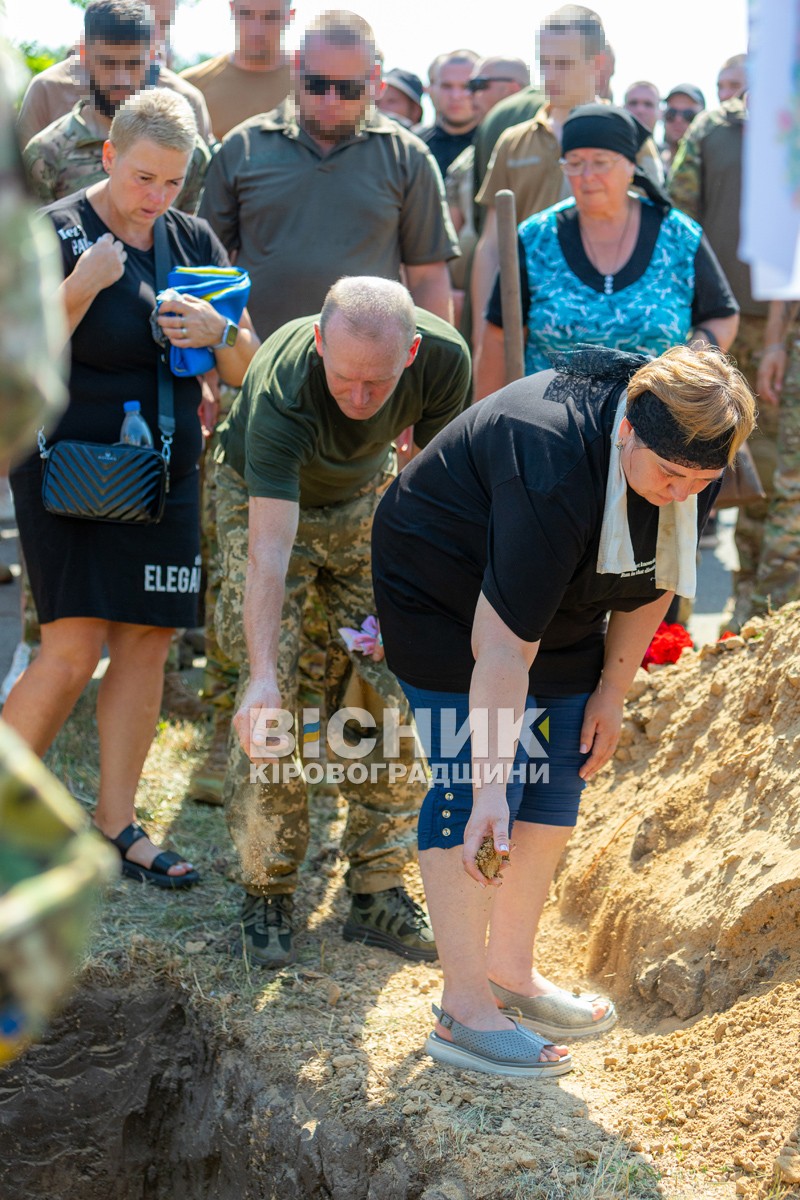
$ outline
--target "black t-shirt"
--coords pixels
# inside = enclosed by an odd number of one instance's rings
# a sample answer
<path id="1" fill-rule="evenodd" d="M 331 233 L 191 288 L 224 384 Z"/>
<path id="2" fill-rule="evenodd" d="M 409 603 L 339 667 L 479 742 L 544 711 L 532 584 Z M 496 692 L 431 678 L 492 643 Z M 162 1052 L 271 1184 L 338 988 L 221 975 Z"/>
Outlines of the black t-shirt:
<path id="1" fill-rule="evenodd" d="M 606 617 L 608 610 L 633 611 L 664 593 L 655 588 L 654 565 L 659 509 L 628 489 L 628 511 L 633 547 L 639 569 L 626 577 L 596 573 L 614 416 L 625 383 L 547 372 L 521 379 L 455 419 L 399 476 L 379 505 L 373 525 L 373 572 L 375 593 L 388 664 L 401 680 L 430 690 L 467 692 L 474 664 L 470 636 L 480 591 L 517 638 L 542 642 L 530 673 L 532 694 L 563 696 L 594 690 L 602 668 Z M 718 489 L 716 482 L 698 495 L 698 524 L 701 529 Z"/>
<path id="2" fill-rule="evenodd" d="M 157 387 L 157 347 L 152 335 L 149 318 L 156 301 L 154 250 L 144 251 L 125 243 L 127 255 L 123 277 L 98 294 L 72 336 L 68 408 L 48 440 L 77 439 L 111 444 L 119 439 L 126 400 L 138 400 L 153 437 L 155 447 L 159 447 Z M 102 235 L 110 232 L 82 190 L 41 210 L 51 219 L 58 235 L 65 277 L 71 273 L 80 255 Z M 170 256 L 169 266 L 229 265 L 228 255 L 206 222 L 170 208 L 165 215 Z M 196 379 L 173 377 L 175 428 L 170 473 L 176 479 L 194 469 L 202 448 L 202 435 L 197 412 L 201 391 Z"/>
<path id="3" fill-rule="evenodd" d="M 694 257 L 695 287 L 692 303 L 692 322 L 695 327 L 706 320 L 737 314 L 739 308 L 726 277 L 704 233 Z M 557 234 L 561 250 L 569 267 L 581 282 L 602 295 L 606 278 L 592 264 L 586 254 L 580 231 L 577 206 L 563 209 L 556 218 Z M 640 204 L 641 220 L 637 243 L 629 260 L 613 278 L 615 292 L 630 286 L 644 275 L 650 263 L 664 216 L 663 212 L 653 204 Z M 527 324 L 530 305 L 530 293 L 525 253 L 522 241 L 518 237 L 518 246 L 523 324 Z M 498 275 L 486 312 L 487 320 L 498 327 L 503 327 L 501 294 Z"/>
<path id="4" fill-rule="evenodd" d="M 473 143 L 475 137 L 476 127 L 466 133 L 456 134 L 447 132 L 437 123 L 430 127 L 416 131 L 416 135 L 425 143 L 436 161 L 443 178 L 446 174 L 448 167 L 460 153 Z"/>

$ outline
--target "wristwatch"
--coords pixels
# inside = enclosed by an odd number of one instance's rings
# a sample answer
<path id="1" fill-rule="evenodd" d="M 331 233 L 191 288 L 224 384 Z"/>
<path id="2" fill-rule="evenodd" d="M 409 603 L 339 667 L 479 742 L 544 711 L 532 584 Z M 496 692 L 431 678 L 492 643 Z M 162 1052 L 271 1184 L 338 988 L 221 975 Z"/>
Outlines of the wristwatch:
<path id="1" fill-rule="evenodd" d="M 239 326 L 228 318 L 220 341 L 210 348 L 215 349 L 231 348 L 235 345 L 239 331 Z"/>

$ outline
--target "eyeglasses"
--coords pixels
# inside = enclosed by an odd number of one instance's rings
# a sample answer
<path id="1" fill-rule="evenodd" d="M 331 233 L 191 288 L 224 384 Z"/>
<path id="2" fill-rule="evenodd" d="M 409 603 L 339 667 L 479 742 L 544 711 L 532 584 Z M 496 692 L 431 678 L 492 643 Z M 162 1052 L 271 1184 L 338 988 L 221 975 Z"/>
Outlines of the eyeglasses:
<path id="1" fill-rule="evenodd" d="M 677 117 L 681 117 L 690 124 L 698 114 L 698 110 L 687 108 L 681 108 L 667 107 L 664 114 L 664 119 L 668 121 L 674 120 Z"/>
<path id="2" fill-rule="evenodd" d="M 466 86 L 468 91 L 472 93 L 487 90 L 492 83 L 497 82 L 517 82 L 510 77 L 488 77 L 478 76 L 467 81 Z"/>
<path id="3" fill-rule="evenodd" d="M 562 157 L 560 164 L 565 174 L 571 177 L 577 177 L 586 173 L 587 168 L 590 174 L 603 175 L 609 173 L 619 160 L 619 158 L 601 158 L 586 160 L 569 160 Z"/>
<path id="4" fill-rule="evenodd" d="M 367 87 L 367 81 L 360 79 L 333 79 L 323 75 L 313 74 L 306 74 L 302 77 L 305 92 L 313 96 L 320 97 L 328 94 L 332 88 L 340 101 L 355 101 L 363 97 Z"/>

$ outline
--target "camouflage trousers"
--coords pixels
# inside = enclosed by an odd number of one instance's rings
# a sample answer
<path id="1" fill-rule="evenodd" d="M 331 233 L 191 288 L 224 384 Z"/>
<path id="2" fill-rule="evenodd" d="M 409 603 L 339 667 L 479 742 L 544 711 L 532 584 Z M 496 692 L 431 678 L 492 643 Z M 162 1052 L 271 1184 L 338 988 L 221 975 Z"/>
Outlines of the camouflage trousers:
<path id="1" fill-rule="evenodd" d="M 120 874 L 119 854 L 92 830 L 84 811 L 12 730 L 0 721 L 0 1067 L 18 1055 L 31 1039 L 40 1035 L 48 1018 L 61 1002 L 77 973 L 103 884 Z"/>
<path id="2" fill-rule="evenodd" d="M 204 632 L 206 665 L 203 676 L 203 697 L 212 707 L 216 715 L 231 717 L 239 676 L 238 664 L 225 654 L 218 642 L 215 630 L 215 612 L 221 584 L 221 566 L 217 540 L 216 517 L 216 473 L 213 455 L 218 439 L 215 433 L 205 448 L 202 463 L 201 518 L 201 553 L 206 572 L 206 585 L 204 595 Z"/>
<path id="3" fill-rule="evenodd" d="M 735 533 L 735 539 L 740 565 L 735 577 L 735 592 L 736 604 L 734 623 L 740 625 L 752 613 L 752 595 L 762 550 L 767 513 L 774 495 L 773 480 L 776 466 L 778 426 L 777 409 L 763 402 L 759 407 L 758 427 L 748 440 L 766 495 L 766 499 L 739 509 Z M 765 327 L 765 318 L 742 314 L 736 341 L 730 351 L 755 394 Z"/>
<path id="4" fill-rule="evenodd" d="M 764 524 L 763 539 L 752 598 L 753 611 L 760 614 L 776 609 L 791 601 L 800 599 L 800 329 L 797 329 L 791 347 L 779 409 L 770 408 L 771 413 L 777 416 L 776 464 L 771 497 Z M 762 413 L 768 406 L 762 402 Z"/>
<path id="5" fill-rule="evenodd" d="M 399 710 L 401 724 L 410 725 L 409 711 L 402 690 L 384 662 L 376 663 L 356 651 L 348 653 L 337 630 L 344 627 L 359 628 L 366 617 L 375 613 L 371 576 L 370 537 L 374 510 L 391 476 L 386 475 L 348 502 L 320 508 L 301 509 L 299 526 L 287 571 L 278 660 L 278 678 L 284 708 L 296 713 L 303 613 L 308 589 L 315 584 L 326 614 L 330 637 L 324 682 L 325 706 L 330 715 L 346 703 L 370 710 L 377 727 L 370 729 L 375 749 L 357 760 L 367 771 L 366 781 L 338 783 L 348 802 L 348 816 L 340 847 L 349 864 L 346 880 L 350 892 L 373 893 L 402 884 L 404 865 L 413 857 L 417 816 L 426 790 L 425 783 L 405 779 L 390 781 L 383 749 L 383 709 Z M 278 782 L 262 782 L 254 776 L 259 765 L 250 762 L 232 734 L 224 793 L 228 828 L 238 854 L 241 884 L 252 894 L 292 893 L 310 839 L 307 788 L 299 756 L 294 756 L 294 778 L 279 770 Z M 237 706 L 248 684 L 242 606 L 247 564 L 247 491 L 241 478 L 227 466 L 217 465 L 217 523 L 221 560 L 222 582 L 216 610 L 217 637 L 225 654 L 242 664 Z M 414 747 L 409 738 L 400 738 L 400 755 L 392 761 L 409 771 L 414 763 Z"/>
<path id="6" fill-rule="evenodd" d="M 217 639 L 215 613 L 222 582 L 222 563 L 218 545 L 216 507 L 216 474 L 213 456 L 218 440 L 216 433 L 209 442 L 203 455 L 201 505 L 201 554 L 206 573 L 206 585 L 204 595 L 205 646 L 206 664 L 203 676 L 202 695 L 214 710 L 215 722 L 232 718 L 239 677 L 239 664 L 225 654 Z M 308 597 L 304 619 L 303 646 L 300 662 L 300 698 L 302 702 L 316 703 L 319 698 L 325 667 L 326 646 L 328 641 L 327 624 L 316 590 L 312 588 Z M 223 385 L 221 391 L 227 409 L 237 392 Z"/>

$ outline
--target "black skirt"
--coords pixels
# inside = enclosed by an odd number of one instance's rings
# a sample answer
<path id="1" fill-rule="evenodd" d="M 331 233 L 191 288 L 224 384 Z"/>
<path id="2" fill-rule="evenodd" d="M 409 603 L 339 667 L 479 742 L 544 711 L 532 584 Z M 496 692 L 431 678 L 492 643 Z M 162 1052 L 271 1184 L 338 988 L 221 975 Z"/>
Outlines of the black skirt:
<path id="1" fill-rule="evenodd" d="M 21 546 L 40 623 L 79 617 L 158 627 L 194 627 L 197 617 L 197 602 L 201 584 L 199 501 L 199 473 L 197 469 L 172 481 L 161 523 L 149 526 L 96 522 L 56 516 L 45 511 L 41 497 L 41 467 L 39 458 L 29 459 L 10 474 Z"/>

